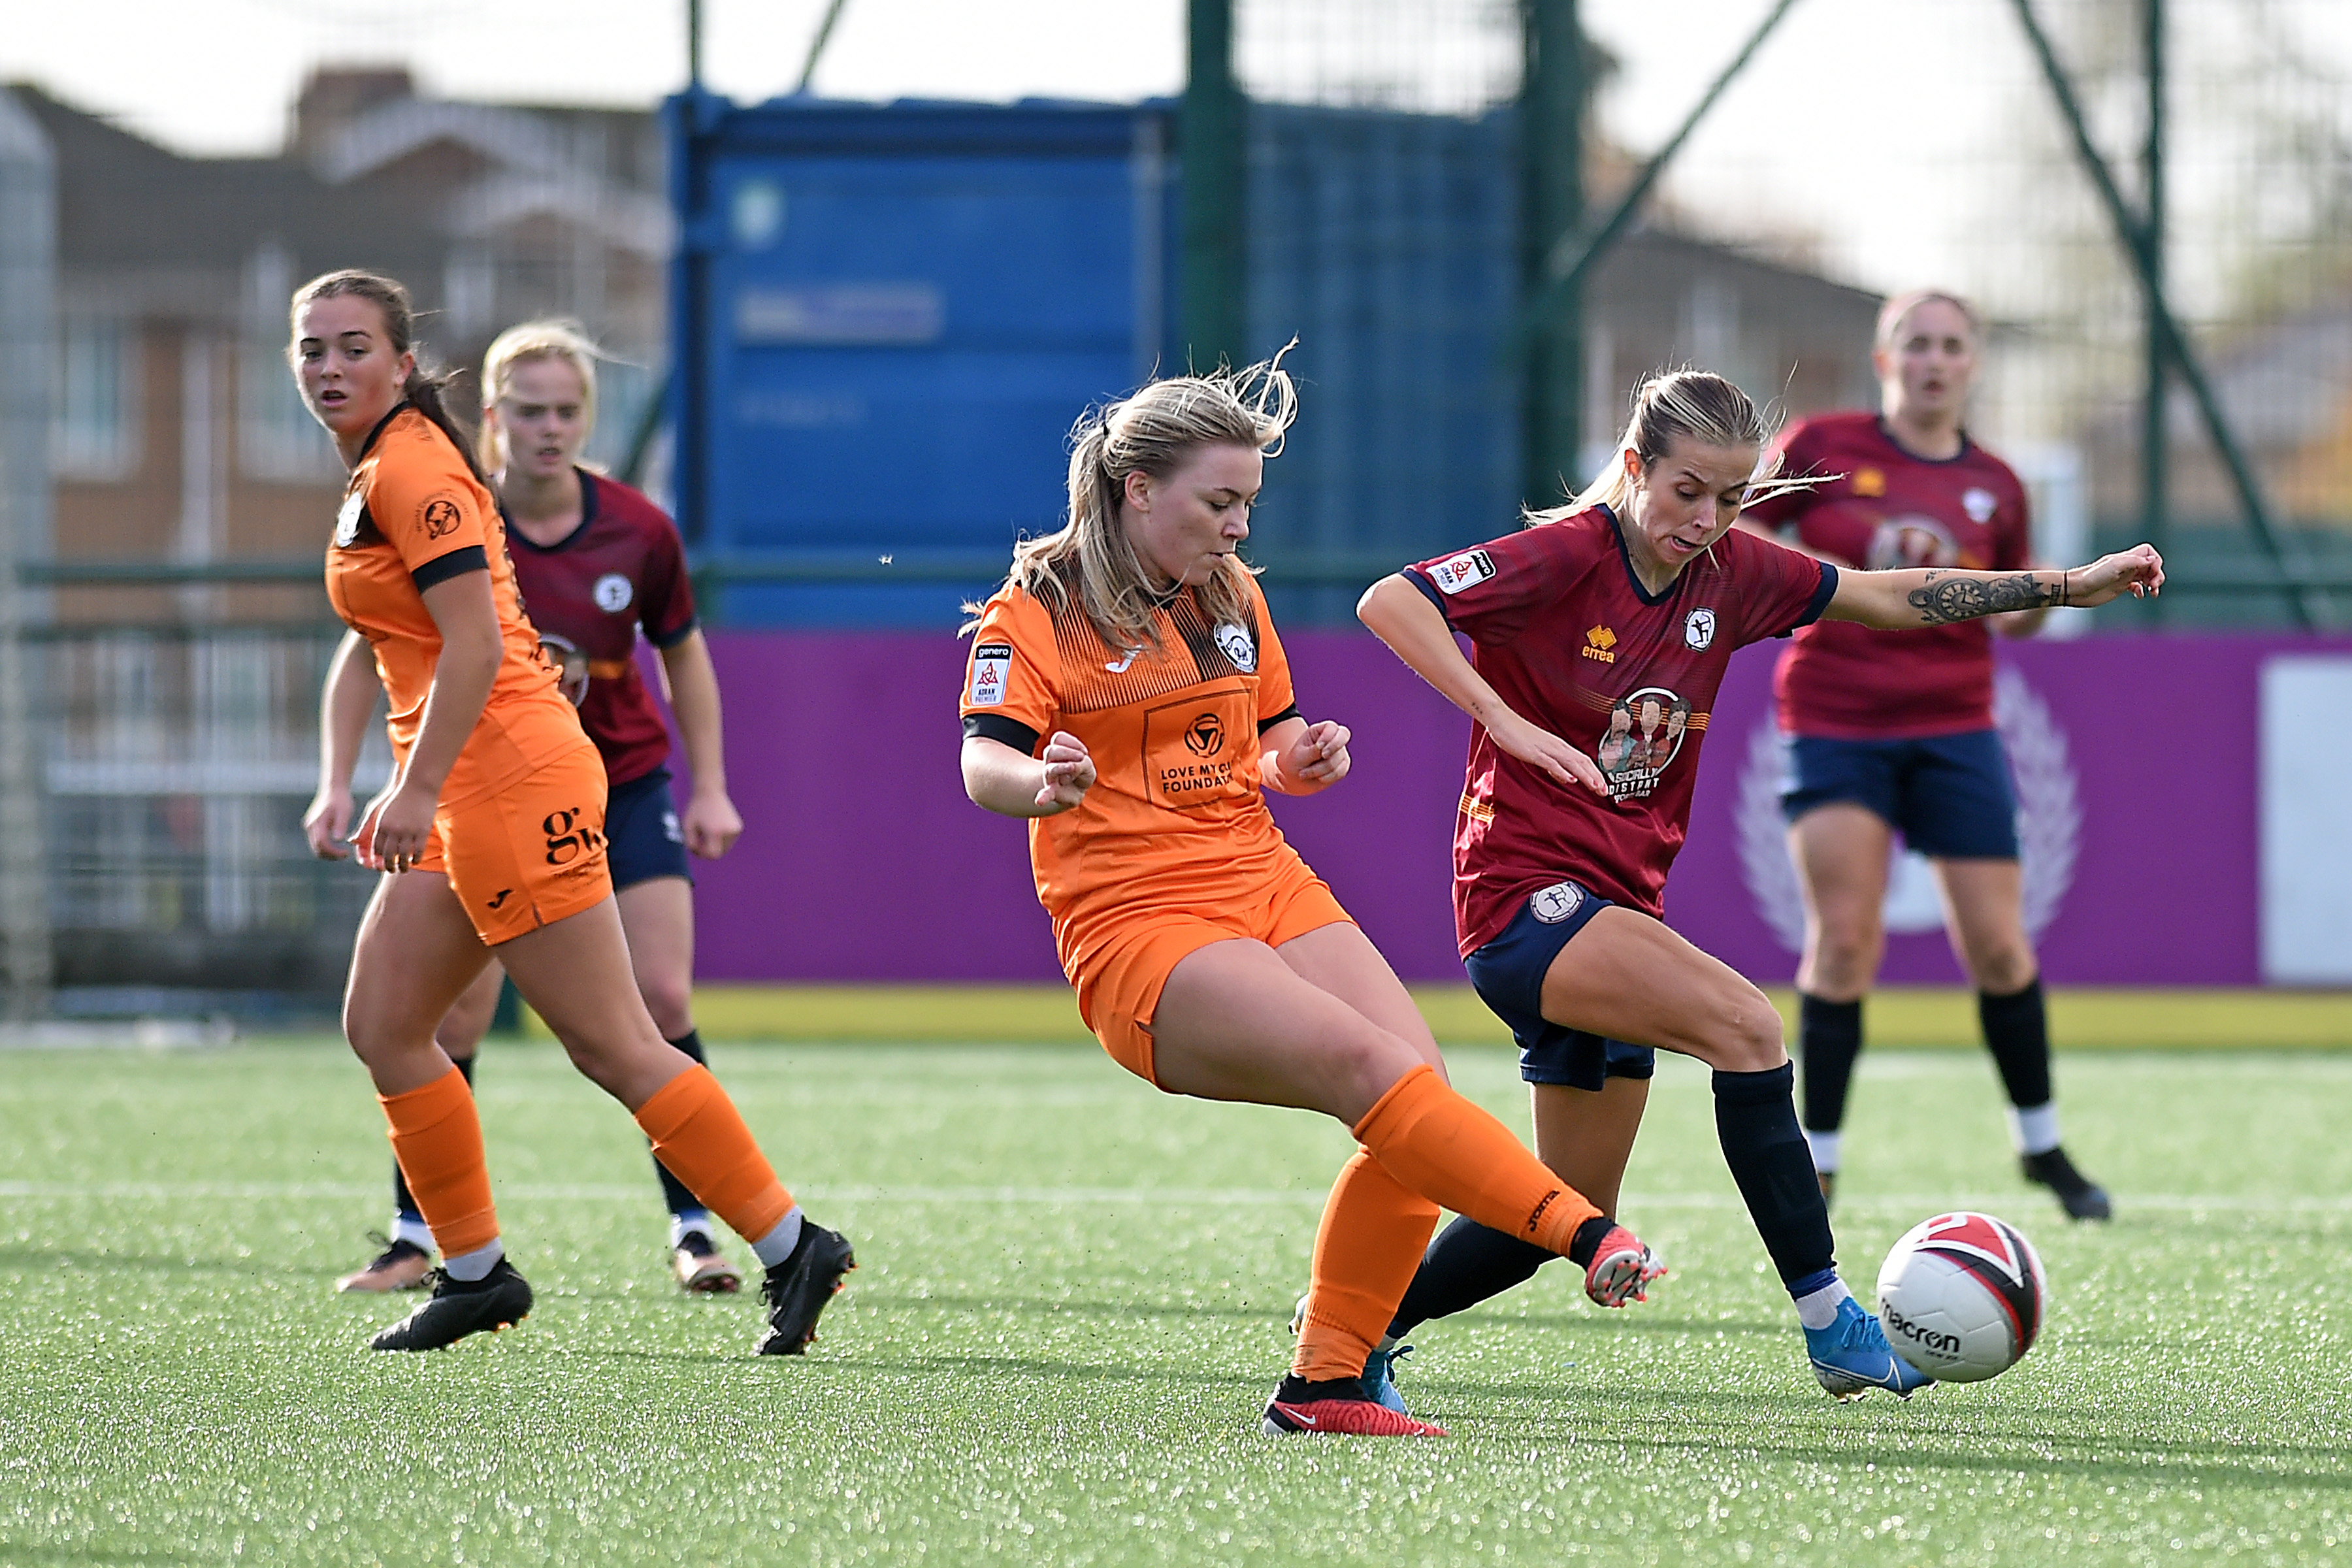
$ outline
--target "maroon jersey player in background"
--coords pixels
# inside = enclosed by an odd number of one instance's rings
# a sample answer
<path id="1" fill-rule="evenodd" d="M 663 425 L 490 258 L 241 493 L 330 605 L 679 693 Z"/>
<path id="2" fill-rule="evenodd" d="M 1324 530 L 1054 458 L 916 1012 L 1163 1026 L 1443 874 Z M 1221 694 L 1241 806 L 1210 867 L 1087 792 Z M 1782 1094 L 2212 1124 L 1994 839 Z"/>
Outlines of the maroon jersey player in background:
<path id="1" fill-rule="evenodd" d="M 1645 383 L 1619 450 L 1599 479 L 1566 509 L 1530 516 L 1523 531 L 1381 580 L 1359 605 L 1364 623 L 1475 721 L 1454 847 L 1456 925 L 1473 986 L 1514 1031 L 1533 1097 L 1538 1155 L 1598 1205 L 1615 1201 L 1659 1046 L 1709 1063 L 1721 1151 L 1801 1319 L 1814 1375 L 1839 1398 L 1880 1386 L 1906 1395 L 1928 1379 L 1898 1358 L 1837 1275 L 1826 1205 L 1811 1170 L 1778 1014 L 1758 988 L 1662 922 L 1665 878 L 1685 837 L 1708 714 L 1731 651 L 1829 616 L 1892 629 L 1943 626 L 2010 608 L 2096 603 L 2159 587 L 2162 563 L 2146 545 L 2070 572 L 1844 571 L 1731 527 L 1759 477 L 1767 430 L 1752 402 L 1722 377 L 1684 370 Z M 1422 1320 L 1455 1311 L 1526 1279 L 1546 1259 L 1517 1238 L 1456 1221 L 1433 1243 L 1380 1351 Z M 1590 752 L 1622 731 L 1622 711 L 1646 741 L 1608 770 Z"/>
<path id="2" fill-rule="evenodd" d="M 698 626 L 680 539 L 671 520 L 639 491 L 578 465 L 595 417 L 595 349 L 566 323 L 533 321 L 503 332 L 486 353 L 480 460 L 498 486 L 515 573 L 526 609 L 604 763 L 609 784 L 606 831 L 616 898 L 639 990 L 664 1037 L 698 1062 L 705 1057 L 690 1012 L 694 928 L 688 853 L 713 859 L 730 848 L 743 825 L 727 793 L 719 686 Z M 346 644 L 329 676 L 320 791 L 306 820 L 315 852 L 340 858 L 341 846 L 320 829 L 339 798 L 348 811 L 350 776 L 373 700 L 373 680 Z M 671 1266 L 682 1288 L 702 1293 L 737 1290 L 740 1276 L 717 1249 L 717 1227 L 702 1204 L 656 1161 L 656 1167 L 671 1214 Z M 420 1284 L 431 1266 L 430 1236 L 395 1168 L 394 1227 L 379 1257 L 339 1283 L 343 1290 L 396 1290 Z M 495 962 L 446 1017 L 436 1039 L 467 1076 L 496 1005 L 503 973 Z M 693 793 L 682 816 L 671 797 L 668 730 L 635 660 L 640 634 L 658 649 L 693 777 Z"/>
<path id="3" fill-rule="evenodd" d="M 1863 1042 L 1861 1006 L 1885 952 L 1883 914 L 1894 833 L 1928 859 L 1942 890 L 1954 950 L 1977 992 L 1981 1027 L 2010 1101 L 2011 1131 L 2026 1178 L 2050 1187 L 2074 1219 L 2108 1219 L 2110 1198 L 2077 1169 L 2061 1144 L 2040 968 L 2021 916 L 2021 874 L 2008 762 L 1994 723 L 1992 630 L 2031 636 L 2045 613 L 2035 607 L 1898 638 L 1862 626 L 1822 624 L 1801 632 L 1776 668 L 1775 689 L 1787 762 L 1781 800 L 1806 907 L 1806 940 L 1798 975 L 1806 1134 L 1824 1196 L 1834 1192 L 1850 1081 Z M 1882 410 L 1827 415 L 1796 423 L 1782 439 L 1782 472 L 1814 483 L 1758 501 L 1740 523 L 1843 566 L 1952 565 L 2014 572 L 2031 558 L 2026 496 L 2012 469 L 1970 439 L 1963 420 L 1982 337 L 1974 311 L 1951 294 L 1921 291 L 1891 299 L 1880 315 L 1872 358 L 1882 386 Z"/>

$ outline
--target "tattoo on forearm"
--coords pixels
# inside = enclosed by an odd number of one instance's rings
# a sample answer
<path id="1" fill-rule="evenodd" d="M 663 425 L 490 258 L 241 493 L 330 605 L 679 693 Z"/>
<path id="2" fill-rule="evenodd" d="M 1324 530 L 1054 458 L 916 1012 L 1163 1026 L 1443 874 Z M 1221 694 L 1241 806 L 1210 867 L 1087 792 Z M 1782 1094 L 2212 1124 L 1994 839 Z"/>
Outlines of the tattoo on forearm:
<path id="1" fill-rule="evenodd" d="M 2040 583 L 2032 572 L 1989 580 L 1950 575 L 1931 569 L 1922 585 L 1907 595 L 1908 603 L 1920 613 L 1926 626 L 1950 624 L 1999 613 L 2051 606 L 2061 602 L 2061 585 Z"/>

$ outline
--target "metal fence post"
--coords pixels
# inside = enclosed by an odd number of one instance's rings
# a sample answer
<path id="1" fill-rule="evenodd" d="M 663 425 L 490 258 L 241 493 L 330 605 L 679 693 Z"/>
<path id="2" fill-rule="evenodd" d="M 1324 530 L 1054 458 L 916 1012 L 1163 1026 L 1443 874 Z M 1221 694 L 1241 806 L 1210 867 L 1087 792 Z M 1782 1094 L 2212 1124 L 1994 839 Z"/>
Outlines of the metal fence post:
<path id="1" fill-rule="evenodd" d="M 1582 229 L 1584 216 L 1581 127 L 1585 86 L 1578 0 L 1521 0 L 1524 60 L 1519 113 L 1522 145 L 1522 278 L 1528 298 L 1538 298 L 1549 280 L 1547 268 L 1555 247 Z M 1582 299 L 1579 282 L 1552 292 L 1529 327 L 1523 388 L 1525 468 L 1522 500 L 1534 508 L 1557 506 L 1578 490 L 1582 426 Z"/>
<path id="2" fill-rule="evenodd" d="M 1234 0 L 1190 0 L 1188 7 L 1188 69 L 1181 116 L 1183 232 L 1182 330 L 1192 369 L 1206 371 L 1223 358 L 1236 363 L 1245 361 L 1244 222 L 1246 110 L 1234 75 L 1233 54 Z"/>

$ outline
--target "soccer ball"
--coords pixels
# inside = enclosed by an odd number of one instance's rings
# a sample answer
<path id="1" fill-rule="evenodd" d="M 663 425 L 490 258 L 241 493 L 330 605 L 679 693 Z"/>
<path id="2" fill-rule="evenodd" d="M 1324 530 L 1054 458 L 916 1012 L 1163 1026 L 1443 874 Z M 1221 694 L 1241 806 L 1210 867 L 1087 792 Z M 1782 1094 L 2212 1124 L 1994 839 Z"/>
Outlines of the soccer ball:
<path id="1" fill-rule="evenodd" d="M 2015 1363 L 2032 1346 L 2047 1313 L 2047 1283 L 2042 1262 L 2023 1234 L 2007 1223 L 1989 1215 L 1960 1210 L 1930 1217 L 1902 1237 L 1888 1254 L 1877 1280 L 1878 1310 L 1888 1342 L 1904 1359 L 1943 1382 L 1974 1382 L 1991 1378 Z"/>

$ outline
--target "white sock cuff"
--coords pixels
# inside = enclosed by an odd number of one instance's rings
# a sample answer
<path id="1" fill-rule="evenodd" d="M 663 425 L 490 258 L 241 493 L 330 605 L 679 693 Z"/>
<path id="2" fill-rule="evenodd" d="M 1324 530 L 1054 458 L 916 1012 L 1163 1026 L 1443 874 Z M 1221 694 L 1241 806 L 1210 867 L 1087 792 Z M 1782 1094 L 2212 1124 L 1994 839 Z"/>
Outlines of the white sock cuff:
<path id="1" fill-rule="evenodd" d="M 1810 1149 L 1813 1166 L 1818 1173 L 1834 1173 L 1839 1170 L 1842 1152 L 1842 1132 L 1835 1131 L 1822 1131 L 1805 1129 L 1804 1135 Z"/>
<path id="2" fill-rule="evenodd" d="M 2019 1153 L 2030 1156 L 2047 1152 L 2060 1146 L 2059 1117 L 2053 1100 L 2033 1107 L 2009 1109 L 2007 1115 L 2013 1143 Z"/>
<path id="3" fill-rule="evenodd" d="M 802 1235 L 803 1215 L 801 1208 L 796 1204 L 781 1221 L 766 1236 L 751 1240 L 753 1251 L 764 1268 L 772 1268 L 785 1261 L 796 1247 Z"/>
<path id="4" fill-rule="evenodd" d="M 718 1235 L 710 1215 L 706 1210 L 693 1209 L 673 1215 L 670 1230 L 670 1245 L 673 1249 L 678 1247 L 688 1233 L 698 1232 L 716 1243 Z"/>
<path id="5" fill-rule="evenodd" d="M 1795 1305 L 1801 1323 L 1805 1328 L 1814 1330 L 1825 1329 L 1836 1321 L 1839 1305 L 1853 1297 L 1850 1289 L 1842 1279 L 1836 1279 L 1827 1286 L 1795 1300 Z"/>
<path id="6" fill-rule="evenodd" d="M 396 1213 L 390 1226 L 390 1240 L 405 1241 L 429 1253 L 436 1249 L 436 1244 L 429 1228 L 423 1220 Z"/>
<path id="7" fill-rule="evenodd" d="M 495 1238 L 485 1246 L 465 1254 L 446 1258 L 442 1266 L 450 1278 L 471 1283 L 485 1278 L 504 1256 L 502 1240 Z"/>

